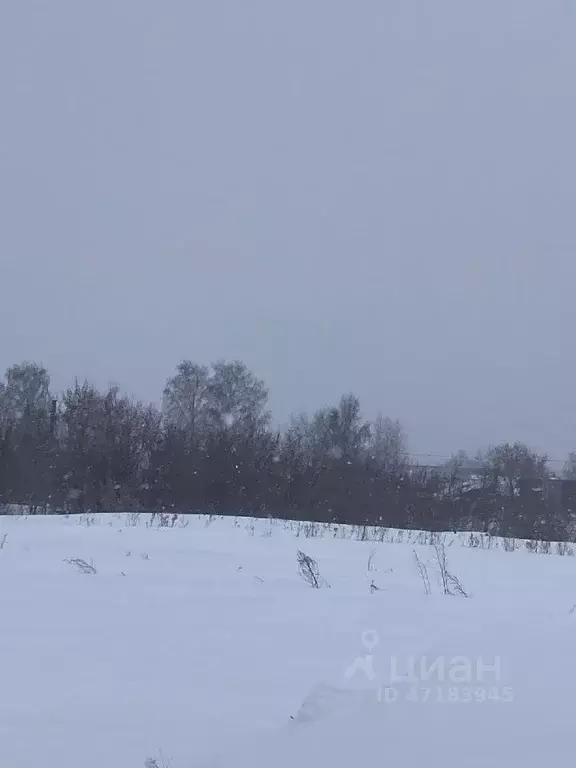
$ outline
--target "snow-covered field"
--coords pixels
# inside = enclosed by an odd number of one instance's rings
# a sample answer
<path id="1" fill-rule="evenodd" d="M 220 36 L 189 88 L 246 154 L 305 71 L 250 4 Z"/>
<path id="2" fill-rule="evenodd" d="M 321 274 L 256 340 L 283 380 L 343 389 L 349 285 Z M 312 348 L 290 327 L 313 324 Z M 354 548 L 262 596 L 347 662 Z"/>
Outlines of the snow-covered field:
<path id="1" fill-rule="evenodd" d="M 457 576 L 469 597 L 443 595 L 434 548 L 413 538 L 404 544 L 359 540 L 348 531 L 263 520 L 190 518 L 188 526 L 150 527 L 149 516 L 106 516 L 90 518 L 40 517 L 0 517 L 0 766 L 8 768 L 143 768 L 147 757 L 175 768 L 292 768 L 391 765 L 418 766 L 540 766 L 544 760 L 572 761 L 576 679 L 576 557 L 467 547 L 456 537 L 445 538 L 449 570 Z M 328 586 L 313 590 L 298 574 L 297 550 L 314 557 Z M 427 596 L 413 550 L 427 568 L 432 594 Z M 93 564 L 96 573 L 85 573 L 66 561 L 76 557 Z"/>

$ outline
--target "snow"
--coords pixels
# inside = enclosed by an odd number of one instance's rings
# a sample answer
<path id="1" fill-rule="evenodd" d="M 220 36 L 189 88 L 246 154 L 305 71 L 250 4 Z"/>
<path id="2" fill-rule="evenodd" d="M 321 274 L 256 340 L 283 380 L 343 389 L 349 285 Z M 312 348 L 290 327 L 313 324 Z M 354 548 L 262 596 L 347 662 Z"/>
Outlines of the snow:
<path id="1" fill-rule="evenodd" d="M 185 528 L 180 520 L 172 527 L 150 526 L 148 516 L 113 515 L 97 517 L 0 517 L 0 543 L 7 534 L 0 556 L 0 767 L 15 768 L 142 768 L 147 757 L 180 768 L 340 767 L 389 761 L 403 765 L 540 767 L 544 759 L 571 759 L 576 668 L 576 577 L 576 558 L 504 550 L 492 541 L 490 550 L 464 548 L 466 537 L 446 536 L 447 563 L 471 597 L 445 596 L 440 589 L 433 548 L 422 544 L 356 540 L 349 529 L 244 519 L 193 517 Z M 315 558 L 329 587 L 312 590 L 298 574 L 297 550 Z M 427 597 L 414 560 L 414 548 L 428 569 L 433 593 Z M 83 573 L 67 561 L 78 557 L 95 566 L 96 574 Z"/>

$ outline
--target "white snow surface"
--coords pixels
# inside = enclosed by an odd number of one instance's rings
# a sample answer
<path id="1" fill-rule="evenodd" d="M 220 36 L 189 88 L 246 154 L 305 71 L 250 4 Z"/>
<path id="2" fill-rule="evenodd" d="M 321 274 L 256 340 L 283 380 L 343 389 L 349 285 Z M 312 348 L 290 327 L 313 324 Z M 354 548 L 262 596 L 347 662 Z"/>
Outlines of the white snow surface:
<path id="1" fill-rule="evenodd" d="M 576 558 L 568 556 L 465 548 L 458 537 L 446 536 L 447 563 L 470 597 L 443 595 L 432 546 L 355 540 L 342 528 L 306 526 L 266 520 L 190 517 L 187 527 L 160 528 L 149 525 L 149 516 L 106 515 L 93 517 L 0 517 L 0 554 L 0 768 L 143 768 L 147 757 L 172 768 L 340 768 L 356 765 L 533 767 L 554 759 L 570 764 L 574 750 L 576 666 Z M 298 574 L 296 555 L 299 549 L 316 559 L 328 587 L 313 590 Z M 427 596 L 415 563 L 414 548 L 428 569 L 433 595 Z M 93 563 L 97 573 L 85 574 L 64 560 L 74 557 Z M 394 672 L 406 673 L 414 662 L 416 672 L 408 682 L 395 680 Z"/>

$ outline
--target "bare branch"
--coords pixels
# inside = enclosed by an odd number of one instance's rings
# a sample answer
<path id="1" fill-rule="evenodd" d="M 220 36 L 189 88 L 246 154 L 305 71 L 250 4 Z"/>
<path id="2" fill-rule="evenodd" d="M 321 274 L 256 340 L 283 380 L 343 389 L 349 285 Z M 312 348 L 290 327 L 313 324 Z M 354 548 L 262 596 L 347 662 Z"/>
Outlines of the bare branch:
<path id="1" fill-rule="evenodd" d="M 96 575 L 97 571 L 91 558 L 90 563 L 89 563 L 81 558 L 73 558 L 69 559 L 66 559 L 63 561 L 76 568 L 82 573 L 92 575 Z"/>
<path id="2" fill-rule="evenodd" d="M 302 578 L 313 588 L 318 589 L 322 586 L 326 586 L 327 585 L 324 579 L 320 575 L 318 563 L 311 557 L 298 550 L 297 557 L 299 568 L 299 572 Z"/>
<path id="3" fill-rule="evenodd" d="M 423 582 L 426 595 L 431 595 L 431 586 L 427 568 L 426 564 L 421 561 L 415 549 L 413 551 L 418 571 Z"/>

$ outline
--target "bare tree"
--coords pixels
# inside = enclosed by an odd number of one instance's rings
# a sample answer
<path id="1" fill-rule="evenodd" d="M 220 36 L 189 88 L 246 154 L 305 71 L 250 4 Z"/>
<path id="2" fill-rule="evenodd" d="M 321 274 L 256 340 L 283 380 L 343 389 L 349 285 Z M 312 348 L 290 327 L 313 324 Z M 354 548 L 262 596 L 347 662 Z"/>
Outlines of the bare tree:
<path id="1" fill-rule="evenodd" d="M 572 480 L 576 479 L 576 452 L 570 452 L 567 460 L 564 465 L 562 473 L 563 478 L 568 480 Z"/>
<path id="2" fill-rule="evenodd" d="M 541 479 L 547 476 L 548 470 L 547 466 L 548 460 L 547 455 L 540 455 L 530 449 L 523 443 L 517 442 L 513 444 L 505 443 L 491 448 L 484 457 L 484 464 L 487 475 L 495 481 L 502 479 L 505 483 L 510 498 L 514 498 L 518 492 L 520 481 L 524 479 L 530 480 Z"/>
<path id="3" fill-rule="evenodd" d="M 46 369 L 42 366 L 33 362 L 25 362 L 9 367 L 5 375 L 5 382 L 0 388 L 0 426 L 17 423 L 28 414 L 36 412 L 48 413 L 50 409 L 50 378 Z"/>
<path id="4" fill-rule="evenodd" d="M 355 461 L 368 444 L 370 437 L 370 425 L 362 419 L 359 400 L 355 395 L 351 394 L 342 395 L 338 407 L 329 407 L 321 409 L 314 414 L 312 421 L 308 421 L 305 417 L 300 417 L 299 426 L 306 436 L 309 451 L 315 463 L 331 460 Z"/>
<path id="5" fill-rule="evenodd" d="M 262 380 L 258 378 L 240 361 L 227 362 L 220 360 L 213 363 L 208 387 L 209 395 L 209 408 L 211 427 L 217 430 L 228 430 L 253 434 L 265 428 L 269 422 L 270 414 L 266 407 L 269 393 Z"/>
<path id="6" fill-rule="evenodd" d="M 193 445 L 208 423 L 210 399 L 209 382 L 209 372 L 208 367 L 186 360 L 178 366 L 176 375 L 168 379 L 163 394 L 163 412 L 168 424 L 184 431 L 188 436 Z"/>
<path id="7" fill-rule="evenodd" d="M 0 497 L 27 504 L 33 513 L 41 506 L 45 508 L 52 485 L 52 458 L 55 409 L 49 389 L 50 379 L 45 367 L 31 362 L 25 362 L 8 368 L 4 382 L 0 388 Z"/>
<path id="8" fill-rule="evenodd" d="M 407 439 L 403 428 L 399 421 L 395 421 L 379 415 L 377 419 L 371 426 L 368 450 L 380 471 L 386 476 L 398 476 L 405 470 L 407 463 Z"/>

